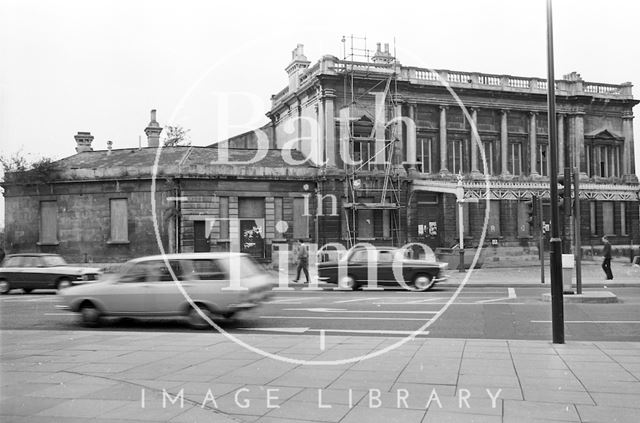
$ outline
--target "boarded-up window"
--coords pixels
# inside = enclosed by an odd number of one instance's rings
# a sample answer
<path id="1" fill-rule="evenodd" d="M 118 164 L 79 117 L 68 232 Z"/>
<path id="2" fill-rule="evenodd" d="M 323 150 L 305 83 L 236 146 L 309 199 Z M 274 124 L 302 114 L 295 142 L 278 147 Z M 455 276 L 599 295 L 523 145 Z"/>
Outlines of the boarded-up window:
<path id="1" fill-rule="evenodd" d="M 293 201 L 293 234 L 294 238 L 299 239 L 305 239 L 309 238 L 309 220 L 308 211 L 306 217 L 305 214 L 306 211 L 305 206 L 305 198 L 294 198 Z"/>
<path id="2" fill-rule="evenodd" d="M 111 227 L 110 242 L 128 242 L 128 222 L 127 199 L 110 199 L 110 206 Z"/>
<path id="3" fill-rule="evenodd" d="M 274 200 L 274 219 L 276 238 L 282 238 L 284 234 L 281 230 L 283 230 L 284 226 L 278 223 L 283 221 L 283 198 L 277 196 Z"/>
<path id="4" fill-rule="evenodd" d="M 243 219 L 250 218 L 265 218 L 265 198 L 239 198 L 238 201 L 239 214 L 239 218 Z"/>
<path id="5" fill-rule="evenodd" d="M 597 224 L 596 217 L 596 203 L 592 201 L 592 202 L 589 203 L 590 209 L 590 229 L 591 235 L 596 235 L 597 233 L 597 229 L 596 222 Z"/>
<path id="6" fill-rule="evenodd" d="M 58 242 L 57 235 L 57 201 L 42 201 L 40 204 L 40 244 L 55 244 Z"/>
<path id="7" fill-rule="evenodd" d="M 628 235 L 627 223 L 626 212 L 626 205 L 623 201 L 620 204 L 620 229 L 621 227 L 620 235 L 624 236 Z"/>
<path id="8" fill-rule="evenodd" d="M 220 231 L 220 240 L 229 240 L 229 219 L 228 221 L 229 213 L 229 197 L 220 197 L 219 202 Z"/>
<path id="9" fill-rule="evenodd" d="M 603 218 L 603 235 L 610 235 L 615 233 L 614 228 L 614 206 L 613 202 L 602 202 Z"/>
<path id="10" fill-rule="evenodd" d="M 517 216 L 518 232 L 518 237 L 528 237 L 531 235 L 532 225 L 528 222 L 529 214 L 529 209 L 527 205 L 527 201 L 518 201 L 518 212 Z M 533 213 L 539 213 L 536 209 Z"/>
<path id="11" fill-rule="evenodd" d="M 501 233 L 500 230 L 500 201 L 496 200 L 491 200 L 490 203 L 489 219 L 487 231 L 487 237 L 492 238 L 499 237 Z"/>

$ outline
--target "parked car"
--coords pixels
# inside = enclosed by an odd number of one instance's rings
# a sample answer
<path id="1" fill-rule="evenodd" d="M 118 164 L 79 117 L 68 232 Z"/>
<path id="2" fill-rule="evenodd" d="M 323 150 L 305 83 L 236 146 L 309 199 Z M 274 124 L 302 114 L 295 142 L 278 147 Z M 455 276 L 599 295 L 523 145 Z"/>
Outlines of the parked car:
<path id="1" fill-rule="evenodd" d="M 57 307 L 80 313 L 82 323 L 89 326 L 98 326 L 102 317 L 186 317 L 194 328 L 205 328 L 209 323 L 199 315 L 198 308 L 210 318 L 217 316 L 230 318 L 240 311 L 254 308 L 271 296 L 274 282 L 271 276 L 264 272 L 250 255 L 239 253 L 183 253 L 134 259 L 125 264 L 118 273 L 107 275 L 99 282 L 89 285 L 74 287 L 64 290 L 61 297 L 64 304 Z M 198 307 L 193 308 L 188 298 Z M 184 289 L 186 296 L 182 293 L 180 286 Z"/>
<path id="2" fill-rule="evenodd" d="M 396 277 L 393 270 L 394 262 L 396 266 L 402 266 L 398 273 L 400 278 L 411 290 L 424 291 L 431 289 L 436 283 L 447 279 L 445 272 L 448 266 L 446 263 L 439 263 L 434 260 L 414 259 L 409 258 L 411 254 L 410 250 L 388 247 L 374 247 L 369 249 L 359 246 L 350 249 L 337 260 L 325 262 L 318 264 L 318 274 L 320 279 L 332 283 L 338 284 L 345 288 L 356 290 L 368 283 L 369 275 L 369 265 L 373 266 L 377 273 L 376 285 L 397 287 L 402 285 Z"/>
<path id="3" fill-rule="evenodd" d="M 54 289 L 61 290 L 68 287 L 94 281 L 100 276 L 102 270 L 95 268 L 69 266 L 61 256 L 54 254 L 29 253 L 31 254 L 15 254 L 6 256 L 0 268 L 0 294 L 7 294 L 13 289 L 22 289 L 26 294 L 36 289 Z"/>

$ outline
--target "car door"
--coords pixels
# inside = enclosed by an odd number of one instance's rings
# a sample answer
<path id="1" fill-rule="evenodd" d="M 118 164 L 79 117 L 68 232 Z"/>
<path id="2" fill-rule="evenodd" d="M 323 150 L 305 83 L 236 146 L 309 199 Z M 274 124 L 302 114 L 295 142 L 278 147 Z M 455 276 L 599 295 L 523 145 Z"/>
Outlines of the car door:
<path id="1" fill-rule="evenodd" d="M 150 270 L 147 262 L 132 263 L 123 272 L 111 285 L 100 294 L 100 299 L 105 309 L 108 314 L 121 315 L 141 316 L 150 314 L 153 310 L 155 301 L 148 281 Z"/>
<path id="2" fill-rule="evenodd" d="M 147 281 L 149 285 L 149 301 L 152 301 L 150 312 L 157 315 L 174 315 L 184 313 L 182 307 L 187 301 L 176 281 L 180 282 L 185 290 L 190 287 L 190 281 L 186 280 L 185 275 L 185 264 L 186 260 L 171 260 L 169 263 L 173 271 L 173 275 L 170 271 L 165 260 L 149 261 L 149 272 Z"/>
<path id="3" fill-rule="evenodd" d="M 31 289 L 39 289 L 48 288 L 47 286 L 42 284 L 41 281 L 39 263 L 39 257 L 35 256 L 23 256 L 23 258 L 19 280 L 15 287 Z"/>
<path id="4" fill-rule="evenodd" d="M 378 250 L 377 263 L 378 280 L 381 285 L 396 285 L 398 284 L 393 273 L 393 262 L 394 254 L 392 250 Z"/>
<path id="5" fill-rule="evenodd" d="M 361 284 L 367 284 L 369 281 L 369 265 L 375 270 L 376 262 L 376 251 L 369 252 L 369 250 L 363 248 L 355 250 L 348 259 L 348 274 L 354 277 L 355 280 Z M 376 280 L 371 282 L 377 282 L 377 275 Z"/>
<path id="6" fill-rule="evenodd" d="M 12 289 L 21 287 L 24 281 L 23 270 L 24 256 L 12 256 L 4 260 L 2 271 L 2 277 L 6 279 L 9 283 Z"/>
<path id="7" fill-rule="evenodd" d="M 28 278 L 29 288 L 34 289 L 55 289 L 57 280 L 60 275 L 59 273 L 60 269 L 52 268 L 47 262 L 43 256 L 32 256 L 32 269 L 28 274 Z"/>

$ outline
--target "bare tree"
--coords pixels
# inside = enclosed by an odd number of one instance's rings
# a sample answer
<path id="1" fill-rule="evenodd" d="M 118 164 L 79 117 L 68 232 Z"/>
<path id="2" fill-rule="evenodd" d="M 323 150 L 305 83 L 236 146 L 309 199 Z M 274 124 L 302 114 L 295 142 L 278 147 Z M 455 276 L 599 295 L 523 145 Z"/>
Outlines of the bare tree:
<path id="1" fill-rule="evenodd" d="M 163 145 L 164 147 L 183 146 L 190 146 L 191 144 L 189 133 L 191 129 L 185 129 L 180 125 L 173 126 L 167 125 L 164 129 L 165 135 L 165 139 Z"/>

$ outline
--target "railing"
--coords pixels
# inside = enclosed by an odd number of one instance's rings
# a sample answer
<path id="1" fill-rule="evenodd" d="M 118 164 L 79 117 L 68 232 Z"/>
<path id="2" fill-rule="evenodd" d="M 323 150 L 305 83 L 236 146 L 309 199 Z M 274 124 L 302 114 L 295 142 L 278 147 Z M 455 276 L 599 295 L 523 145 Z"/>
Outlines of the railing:
<path id="1" fill-rule="evenodd" d="M 325 56 L 300 76 L 299 83 L 305 83 L 313 76 L 319 73 L 338 74 L 350 72 L 372 74 L 391 74 L 395 72 L 399 80 L 431 84 L 443 81 L 457 85 L 467 85 L 474 88 L 486 87 L 490 89 L 501 88 L 508 91 L 522 91 L 542 93 L 547 91 L 547 83 L 546 79 L 520 77 L 505 75 L 485 74 L 474 72 L 463 72 L 444 70 L 409 67 L 403 67 L 398 64 L 346 61 L 338 59 L 332 56 Z M 625 83 L 620 85 L 599 83 L 594 83 L 571 79 L 555 81 L 555 87 L 558 94 L 563 95 L 574 95 L 585 94 L 612 97 L 632 98 L 631 83 Z M 288 88 L 285 88 L 273 97 L 273 101 L 276 102 L 288 94 Z"/>
<path id="2" fill-rule="evenodd" d="M 587 82 L 583 84 L 583 88 L 584 92 L 592 94 L 612 94 L 616 95 L 622 93 L 622 87 L 618 85 L 607 84 L 597 83 L 589 83 Z"/>

